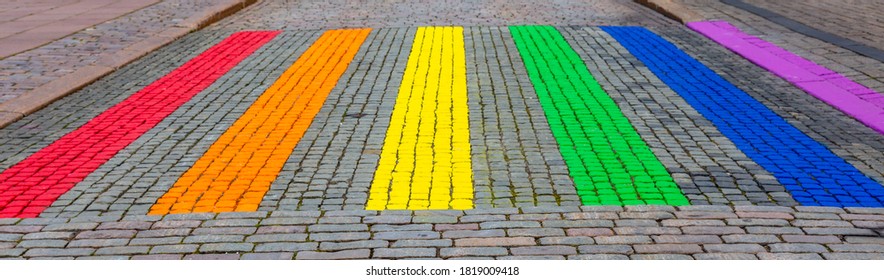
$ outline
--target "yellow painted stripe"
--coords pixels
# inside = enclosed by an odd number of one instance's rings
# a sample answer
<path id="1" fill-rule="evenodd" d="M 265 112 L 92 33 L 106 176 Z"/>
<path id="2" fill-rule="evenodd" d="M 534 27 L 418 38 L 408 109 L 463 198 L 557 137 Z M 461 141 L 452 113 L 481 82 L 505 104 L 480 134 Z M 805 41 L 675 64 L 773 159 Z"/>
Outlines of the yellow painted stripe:
<path id="1" fill-rule="evenodd" d="M 421 27 L 417 31 L 385 140 L 378 167 L 375 174 L 366 210 L 401 209 L 421 210 L 428 209 L 472 209 L 473 190 L 470 151 L 469 116 L 467 101 L 465 53 L 462 27 Z"/>
<path id="2" fill-rule="evenodd" d="M 255 211 L 286 161 L 320 109 L 331 91 L 368 35 L 371 29 L 328 30 L 269 88 L 243 114 L 172 187 L 151 209 L 149 214 L 201 212 Z"/>

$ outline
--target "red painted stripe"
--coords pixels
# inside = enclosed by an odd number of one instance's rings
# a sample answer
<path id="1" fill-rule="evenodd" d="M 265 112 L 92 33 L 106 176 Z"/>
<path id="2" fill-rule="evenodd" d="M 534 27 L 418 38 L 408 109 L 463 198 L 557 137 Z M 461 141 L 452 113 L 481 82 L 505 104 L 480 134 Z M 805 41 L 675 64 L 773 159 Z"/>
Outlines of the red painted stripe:
<path id="1" fill-rule="evenodd" d="M 49 205 L 125 147 L 153 127 L 178 108 L 277 35 L 280 31 L 263 31 L 259 32 L 237 32 L 136 93 L 92 119 L 81 127 L 71 132 L 0 174 L 0 218 L 16 217 L 21 218 L 36 217 Z"/>

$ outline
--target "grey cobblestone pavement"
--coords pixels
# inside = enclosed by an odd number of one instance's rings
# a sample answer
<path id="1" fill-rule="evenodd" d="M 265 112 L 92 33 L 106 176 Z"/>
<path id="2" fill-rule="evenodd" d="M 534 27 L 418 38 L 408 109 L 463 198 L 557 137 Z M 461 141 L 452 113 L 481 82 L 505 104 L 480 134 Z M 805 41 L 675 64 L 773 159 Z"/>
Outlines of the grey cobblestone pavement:
<path id="1" fill-rule="evenodd" d="M 383 259 L 664 259 L 884 259 L 884 213 L 881 209 L 849 208 L 756 206 L 659 206 L 591 207 L 563 206 L 480 209 L 461 211 L 366 211 L 362 210 L 264 211 L 244 213 L 196 214 L 172 214 L 164 216 L 132 216 L 110 220 L 93 217 L 14 219 L 0 219 L 0 257 L 15 259 L 348 259 L 378 258 Z"/>
<path id="2" fill-rule="evenodd" d="M 822 41 L 792 32 L 788 29 L 744 10 L 712 0 L 677 0 L 691 10 L 698 13 L 708 19 L 726 20 L 748 33 L 759 37 L 848 77 L 852 80 L 880 93 L 884 93 L 884 64 L 872 59 Z M 848 26 L 869 26 L 871 32 L 875 32 L 875 22 L 867 23 L 863 21 L 864 14 L 875 15 L 874 9 L 864 9 L 864 2 L 860 1 L 853 2 L 848 5 L 842 5 L 838 8 L 826 1 L 804 1 L 792 3 L 765 1 L 749 1 L 746 3 L 757 4 L 761 7 L 769 8 L 789 18 L 852 40 L 861 41 L 862 37 L 853 34 L 866 28 L 850 28 L 856 30 L 850 33 L 841 33 L 837 30 L 831 30 L 825 29 L 820 22 L 852 22 Z M 812 22 L 797 14 L 808 14 L 818 10 L 821 5 L 830 8 L 832 12 L 818 13 Z M 851 9 L 859 9 L 870 12 L 866 13 L 849 13 Z M 794 12 L 785 13 L 785 9 L 790 9 Z"/>
<path id="3" fill-rule="evenodd" d="M 0 171 L 5 171 L 239 30 L 279 30 L 283 31 L 67 191 L 36 218 L 0 218 L 0 258 L 23 259 L 617 259 L 884 259 L 884 208 L 801 207 L 774 177 L 737 148 L 734 143 L 611 37 L 598 25 L 642 25 L 667 39 L 879 183 L 884 183 L 884 137 L 773 75 L 669 19 L 631 1 L 494 1 L 336 2 L 261 1 L 224 20 L 186 36 L 0 130 Z M 364 211 L 417 28 L 426 25 L 464 25 L 464 38 L 474 210 Z M 555 26 L 676 182 L 692 206 L 580 206 L 581 201 L 507 24 L 546 24 Z M 373 27 L 264 196 L 256 212 L 241 212 L 147 215 L 150 209 L 176 182 L 326 29 L 346 27 Z M 705 5 L 697 0 L 682 0 L 711 15 L 736 15 L 732 22 L 785 47 L 881 91 L 876 64 L 761 21 L 750 24 L 753 16 L 719 3 Z"/>
<path id="4" fill-rule="evenodd" d="M 474 184 L 477 208 L 489 205 L 496 207 L 560 205 L 580 205 L 580 201 L 557 146 L 522 62 L 511 37 L 505 28 L 488 27 L 484 28 L 471 28 L 465 32 L 465 44 L 471 49 L 467 51 L 468 92 L 470 96 Z"/>
<path id="5" fill-rule="evenodd" d="M 744 2 L 766 9 L 815 28 L 871 46 L 880 50 L 884 50 L 884 39 L 880 36 L 884 31 L 884 21 L 878 15 L 884 14 L 884 7 L 872 1 L 852 1 L 847 5 L 833 1 L 822 1 L 818 0 L 797 2 L 791 1 L 748 0 Z"/>

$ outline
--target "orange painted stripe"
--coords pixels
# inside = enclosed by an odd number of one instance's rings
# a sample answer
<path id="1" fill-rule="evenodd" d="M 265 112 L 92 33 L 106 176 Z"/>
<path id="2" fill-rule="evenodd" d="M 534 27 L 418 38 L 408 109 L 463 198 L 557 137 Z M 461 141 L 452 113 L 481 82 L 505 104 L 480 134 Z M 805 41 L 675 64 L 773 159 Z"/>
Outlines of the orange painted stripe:
<path id="1" fill-rule="evenodd" d="M 204 212 L 255 211 L 286 161 L 320 109 L 328 95 L 350 63 L 371 29 L 328 30 L 267 90 L 245 112 L 173 186 L 151 209 L 149 214 Z"/>

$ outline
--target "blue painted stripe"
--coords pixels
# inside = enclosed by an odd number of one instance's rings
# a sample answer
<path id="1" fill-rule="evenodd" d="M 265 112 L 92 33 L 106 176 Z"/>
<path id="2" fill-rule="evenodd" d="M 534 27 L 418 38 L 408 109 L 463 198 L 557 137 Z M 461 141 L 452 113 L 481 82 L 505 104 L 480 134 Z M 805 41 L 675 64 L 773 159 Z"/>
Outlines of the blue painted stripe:
<path id="1" fill-rule="evenodd" d="M 601 27 L 640 60 L 655 74 L 712 123 L 742 151 L 777 178 L 800 204 L 814 206 L 861 207 L 884 207 L 884 187 L 863 174 L 857 169 L 799 130 L 759 102 L 666 40 L 644 28 L 638 27 Z"/>

